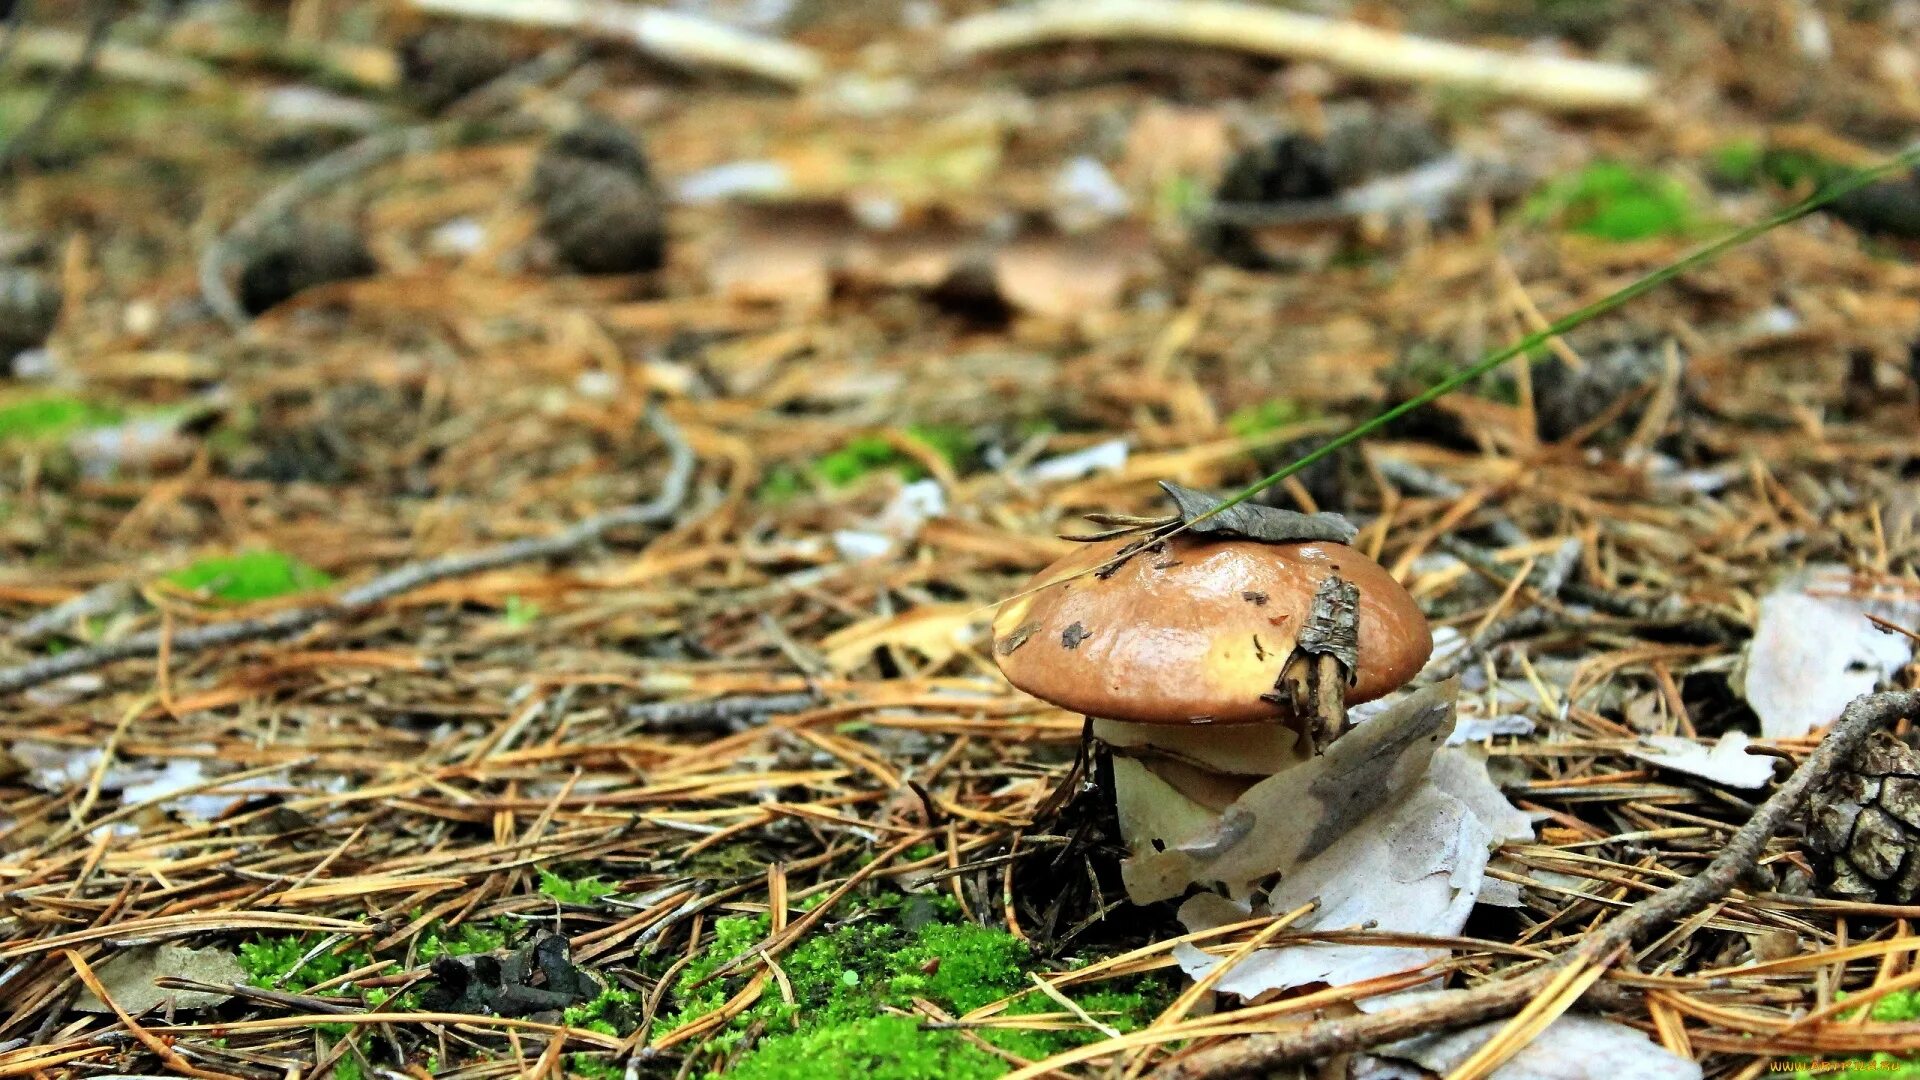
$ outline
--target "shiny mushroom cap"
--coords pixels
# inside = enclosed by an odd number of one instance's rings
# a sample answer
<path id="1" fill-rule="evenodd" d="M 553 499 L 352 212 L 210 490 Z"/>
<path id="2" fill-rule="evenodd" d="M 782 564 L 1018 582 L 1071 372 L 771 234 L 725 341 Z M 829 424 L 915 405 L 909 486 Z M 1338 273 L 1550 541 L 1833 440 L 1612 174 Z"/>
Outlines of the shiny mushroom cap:
<path id="1" fill-rule="evenodd" d="M 1197 536 L 1187 532 L 1132 555 L 1105 576 L 1080 573 L 1113 559 L 1129 541 L 1124 537 L 1086 545 L 1041 572 L 1028 587 L 1052 583 L 1002 605 L 993 621 L 994 655 L 1008 681 L 1036 697 L 1087 716 L 1140 723 L 1259 723 L 1291 720 L 1283 707 L 1265 699 L 1291 654 L 1321 581 L 1335 574 L 1358 587 L 1357 640 L 1358 671 L 1345 699 L 1350 704 L 1373 700 L 1408 682 L 1428 660 L 1432 643 L 1428 623 L 1409 593 L 1383 567 L 1351 547 L 1329 542 L 1276 543 Z"/>

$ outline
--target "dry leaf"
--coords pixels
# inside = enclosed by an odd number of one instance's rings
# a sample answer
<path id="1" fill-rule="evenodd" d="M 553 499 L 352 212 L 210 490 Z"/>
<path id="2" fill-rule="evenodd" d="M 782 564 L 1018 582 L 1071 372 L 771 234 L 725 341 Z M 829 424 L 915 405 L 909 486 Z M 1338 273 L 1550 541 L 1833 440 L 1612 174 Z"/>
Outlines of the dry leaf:
<path id="1" fill-rule="evenodd" d="M 1394 708 L 1376 716 L 1334 741 L 1324 755 L 1259 781 L 1213 817 L 1217 824 L 1203 834 L 1176 834 L 1195 818 L 1185 805 L 1196 801 L 1151 774 L 1137 806 L 1136 835 L 1160 836 L 1168 848 L 1138 855 L 1123 862 L 1123 879 L 1132 900 L 1144 904 L 1178 895 L 1192 883 L 1219 882 L 1235 895 L 1244 895 L 1253 881 L 1289 871 L 1327 851 L 1360 822 L 1414 791 L 1434 754 L 1453 727 L 1455 685 L 1450 683 L 1413 692 Z M 1154 816 L 1163 812 L 1173 815 L 1163 822 Z"/>
<path id="2" fill-rule="evenodd" d="M 1753 789 L 1764 788 L 1773 777 L 1773 758 L 1746 753 L 1750 738 L 1743 732 L 1735 731 L 1725 735 L 1710 748 L 1695 740 L 1677 736 L 1653 735 L 1642 737 L 1639 746 L 1626 750 L 1629 755 L 1652 764 L 1705 778 L 1730 787 Z"/>
<path id="3" fill-rule="evenodd" d="M 184 990 L 163 990 L 154 984 L 157 978 L 171 977 L 218 985 L 244 984 L 248 973 L 232 954 L 217 948 L 193 949 L 168 943 L 122 950 L 94 968 L 112 1000 L 131 1015 L 138 1016 L 160 1007 L 186 1011 L 220 1005 L 233 995 Z M 113 1010 L 90 990 L 83 990 L 72 1006 L 77 1010 L 90 1013 L 107 1013 Z"/>
<path id="4" fill-rule="evenodd" d="M 1436 935 L 1458 934 L 1476 903 L 1493 836 L 1467 805 L 1429 782 L 1383 817 L 1369 817 L 1367 827 L 1352 831 L 1318 856 L 1298 865 L 1267 898 L 1266 911 L 1287 911 L 1317 898 L 1321 906 L 1300 927 L 1328 929 L 1370 926 L 1381 931 Z M 1337 986 L 1417 968 L 1448 955 L 1444 949 L 1313 943 L 1258 950 L 1234 966 L 1217 983 L 1219 990 L 1251 999 L 1265 992 L 1315 984 Z M 1204 929 L 1226 913 L 1215 896 L 1187 902 L 1179 914 L 1190 929 Z M 1183 945 L 1174 954 L 1190 977 L 1201 978 L 1222 960 Z"/>
<path id="5" fill-rule="evenodd" d="M 1920 600 L 1909 586 L 1888 585 L 1878 589 L 1841 566 L 1812 567 L 1791 577 L 1761 600 L 1758 622 L 1746 657 L 1745 696 L 1759 718 L 1763 738 L 1793 738 L 1832 722 L 1851 699 L 1871 690 L 1912 658 L 1912 643 L 1904 637 L 1880 631 L 1864 617 L 1870 612 L 1906 627 L 1920 626 Z"/>
<path id="6" fill-rule="evenodd" d="M 1636 1028 L 1582 1014 L 1570 1013 L 1555 1019 L 1541 1034 L 1515 1056 L 1489 1074 L 1488 1080 L 1698 1080 L 1703 1074 L 1698 1064 L 1669 1052 Z M 1381 1080 L 1405 1074 L 1391 1071 L 1392 1061 L 1412 1061 L 1431 1073 L 1446 1074 L 1462 1063 L 1505 1026 L 1506 1021 L 1500 1020 L 1450 1033 L 1416 1037 L 1375 1050 L 1376 1057 L 1392 1060 L 1363 1065 L 1355 1072 L 1355 1080 Z"/>

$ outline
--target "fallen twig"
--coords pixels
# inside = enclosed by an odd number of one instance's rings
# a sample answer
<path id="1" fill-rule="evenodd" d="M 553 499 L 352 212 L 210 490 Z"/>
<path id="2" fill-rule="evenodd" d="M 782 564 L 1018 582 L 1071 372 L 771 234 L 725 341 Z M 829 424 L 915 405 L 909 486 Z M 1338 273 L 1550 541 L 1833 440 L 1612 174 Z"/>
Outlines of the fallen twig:
<path id="1" fill-rule="evenodd" d="M 664 522 L 675 516 L 687 497 L 696 458 L 677 428 L 657 407 L 648 411 L 645 422 L 668 447 L 670 462 L 659 493 L 650 501 L 590 517 L 551 536 L 518 541 L 470 553 L 446 556 L 406 565 L 345 592 L 330 602 L 285 610 L 261 617 L 209 624 L 175 633 L 164 643 L 174 657 L 226 645 L 277 638 L 303 631 L 331 618 L 351 616 L 407 592 L 447 579 L 471 575 L 511 565 L 570 555 L 614 530 Z M 123 640 L 0 669 L 0 693 L 14 692 L 118 661 L 159 655 L 164 636 L 159 630 L 133 635 Z"/>
<path id="2" fill-rule="evenodd" d="M 621 40 L 656 58 L 672 63 L 740 71 L 784 85 L 797 86 L 815 81 L 822 72 L 822 63 L 813 51 L 797 44 L 752 34 L 712 20 L 670 10 L 582 0 L 412 0 L 416 8 L 433 14 L 486 19 L 559 29 L 580 30 Z"/>
<path id="3" fill-rule="evenodd" d="M 1500 52 L 1385 31 L 1362 24 L 1225 0 L 1051 0 L 1036 6 L 993 12 L 958 21 L 946 31 L 946 49 L 957 57 L 1072 40 L 1155 40 L 1231 49 L 1281 58 L 1314 60 L 1356 75 L 1401 82 L 1435 83 L 1514 98 L 1569 111 L 1641 109 L 1651 102 L 1655 85 L 1649 73 L 1636 67 L 1575 59 Z"/>
<path id="4" fill-rule="evenodd" d="M 1206 1048 L 1161 1066 L 1153 1075 L 1160 1080 L 1215 1080 L 1263 1075 L 1282 1066 L 1365 1049 L 1412 1036 L 1454 1029 L 1513 1014 L 1530 1002 L 1567 967 L 1603 963 L 1621 948 L 1649 931 L 1674 926 L 1730 893 L 1739 879 L 1755 865 L 1769 840 L 1797 813 L 1807 792 L 1853 754 L 1871 733 L 1899 719 L 1920 715 L 1920 691 L 1906 690 L 1863 695 L 1850 703 L 1811 755 L 1779 786 L 1701 872 L 1636 903 L 1569 952 L 1521 976 L 1470 990 L 1447 991 L 1404 1008 L 1350 1018 L 1319 1020 L 1292 1033 L 1255 1036 Z"/>
<path id="5" fill-rule="evenodd" d="M 823 699 L 810 691 L 792 693 L 732 696 L 705 700 L 644 703 L 627 706 L 625 717 L 651 729 L 725 729 L 735 723 L 777 713 L 791 713 L 818 706 Z"/>

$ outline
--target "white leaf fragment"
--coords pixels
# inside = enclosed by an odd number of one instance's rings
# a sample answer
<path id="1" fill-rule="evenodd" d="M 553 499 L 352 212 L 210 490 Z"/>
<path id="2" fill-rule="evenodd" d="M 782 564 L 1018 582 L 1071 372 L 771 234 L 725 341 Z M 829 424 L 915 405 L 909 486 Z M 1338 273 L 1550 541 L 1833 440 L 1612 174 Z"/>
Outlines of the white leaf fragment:
<path id="1" fill-rule="evenodd" d="M 1300 924 L 1302 929 L 1338 929 L 1368 926 L 1378 931 L 1441 936 L 1459 934 L 1476 902 L 1517 905 L 1517 890 L 1485 874 L 1491 850 L 1502 840 L 1532 840 L 1532 821 L 1501 795 L 1479 758 L 1461 749 L 1442 749 L 1436 752 L 1416 788 L 1404 801 L 1371 814 L 1326 850 L 1296 866 L 1267 898 L 1262 909 L 1275 913 L 1291 910 L 1317 897 L 1321 907 Z M 1250 998 L 1269 991 L 1315 984 L 1336 986 L 1418 968 L 1447 956 L 1446 949 L 1314 943 L 1259 950 L 1223 976 L 1218 989 Z M 1252 907 L 1203 893 L 1183 903 L 1179 916 L 1191 931 L 1246 918 Z M 1187 974 L 1199 979 L 1222 961 L 1191 946 L 1176 947 L 1175 956 Z"/>
<path id="2" fill-rule="evenodd" d="M 1380 931 L 1438 935 L 1458 934 L 1476 901 L 1492 835 L 1464 804 L 1433 785 L 1424 785 L 1383 819 L 1373 819 L 1315 858 L 1300 865 L 1267 900 L 1269 911 L 1288 911 L 1318 897 L 1322 907 L 1301 925 L 1313 929 L 1355 928 L 1367 924 Z M 1226 973 L 1217 984 L 1219 991 L 1251 998 L 1267 991 L 1316 984 L 1338 986 L 1423 966 L 1448 955 L 1446 949 L 1312 943 L 1255 951 Z M 1186 972 L 1197 980 L 1223 960 L 1193 950 L 1175 953 Z M 1179 912 L 1190 927 L 1203 919 L 1209 905 L 1188 903 Z"/>
<path id="3" fill-rule="evenodd" d="M 1583 1014 L 1570 1013 L 1557 1018 L 1515 1056 L 1489 1074 L 1489 1080 L 1700 1080 L 1703 1074 L 1698 1064 L 1668 1051 L 1634 1028 Z M 1397 1062 L 1412 1062 L 1431 1073 L 1450 1074 L 1507 1024 L 1502 1019 L 1451 1033 L 1420 1036 L 1378 1049 L 1373 1060 L 1362 1062 L 1355 1072 L 1356 1080 L 1379 1080 L 1404 1075 Z"/>
<path id="4" fill-rule="evenodd" d="M 1833 721 L 1852 698 L 1871 690 L 1912 658 L 1910 640 L 1880 631 L 1864 617 L 1871 613 L 1908 628 L 1920 623 L 1920 597 L 1907 588 L 1863 580 L 1844 567 L 1822 565 L 1794 575 L 1762 599 L 1755 633 L 1747 654 L 1744 694 L 1759 718 L 1763 738 L 1792 738 Z"/>
<path id="5" fill-rule="evenodd" d="M 1128 459 L 1128 443 L 1121 438 L 1099 443 L 1082 450 L 1050 458 L 1036 463 L 1025 470 L 1023 479 L 1030 484 L 1041 484 L 1077 480 L 1101 472 L 1117 472 L 1124 468 Z"/>
<path id="6" fill-rule="evenodd" d="M 1731 787 L 1757 789 L 1765 787 L 1773 775 L 1773 758 L 1746 753 L 1750 741 L 1744 732 L 1734 731 L 1723 736 L 1710 748 L 1695 740 L 1678 736 L 1660 735 L 1643 736 L 1638 747 L 1627 749 L 1629 755 L 1652 764 L 1697 776 Z"/>

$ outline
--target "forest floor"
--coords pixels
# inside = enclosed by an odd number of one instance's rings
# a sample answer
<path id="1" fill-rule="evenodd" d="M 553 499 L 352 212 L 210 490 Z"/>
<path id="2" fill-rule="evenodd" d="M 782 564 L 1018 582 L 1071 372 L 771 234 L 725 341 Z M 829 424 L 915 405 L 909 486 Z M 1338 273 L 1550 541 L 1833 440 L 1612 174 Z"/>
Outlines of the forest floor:
<path id="1" fill-rule="evenodd" d="M 126 16 L 55 123 L 31 132 L 88 25 L 48 4 L 14 21 L 0 120 L 0 351 L 21 351 L 0 393 L 0 1075 L 985 1077 L 1028 1074 L 1488 1076 L 1497 1059 L 1383 1051 L 1361 1033 L 1317 1066 L 1282 1065 L 1290 1037 L 1367 1014 L 1355 1003 L 1416 984 L 1544 990 L 1551 1013 L 1441 1006 L 1436 1025 L 1538 1036 L 1536 1054 L 1593 1053 L 1556 1015 L 1579 998 L 1623 1061 L 1732 1078 L 1840 1061 L 1850 1077 L 1920 1075 L 1920 907 L 1895 866 L 1871 895 L 1838 892 L 1798 810 L 1721 891 L 1606 957 L 1571 959 L 1628 908 L 1705 870 L 1858 692 L 1911 684 L 1911 641 L 1867 623 L 1920 628 L 1920 282 L 1916 183 L 1903 178 L 1776 230 L 1272 488 L 1274 505 L 1343 512 L 1423 605 L 1460 673 L 1464 745 L 1532 824 L 1475 877 L 1507 888 L 1445 934 L 1254 913 L 1214 932 L 1123 896 L 1101 773 L 1080 784 L 1081 719 L 1009 688 L 992 659 L 991 608 L 1072 547 L 1084 514 L 1158 512 L 1158 480 L 1232 491 L 1482 356 L 1911 140 L 1920 112 L 1920 10 L 1909 4 L 1448 1 L 1362 11 L 1379 25 L 1518 53 L 1542 43 L 1650 71 L 1657 93 L 1640 107 L 1587 112 L 1176 43 L 1076 44 L 942 60 L 942 33 L 978 2 L 731 5 L 825 65 L 804 88 L 719 65 L 661 64 L 625 46 L 344 0 Z M 1194 957 L 1237 955 L 1260 945 L 1428 946 L 1421 971 L 1235 993 L 1189 993 Z M 1265 1065 L 1230 1058 L 1248 1033 L 1268 1038 Z M 621 263 L 660 243 L 659 268 Z"/>

